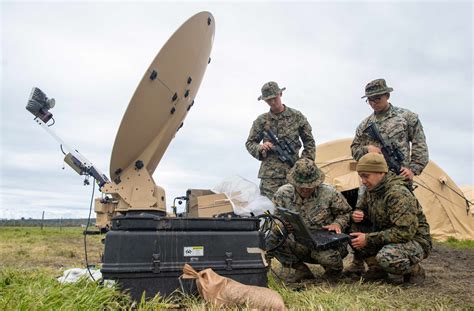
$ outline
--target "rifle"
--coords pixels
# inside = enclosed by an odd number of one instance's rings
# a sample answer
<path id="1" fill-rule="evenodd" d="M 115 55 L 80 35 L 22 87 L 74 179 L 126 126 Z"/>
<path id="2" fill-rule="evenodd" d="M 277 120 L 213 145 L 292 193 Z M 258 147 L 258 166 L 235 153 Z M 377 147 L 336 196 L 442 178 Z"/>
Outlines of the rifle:
<path id="1" fill-rule="evenodd" d="M 366 130 L 369 130 L 369 135 L 374 139 L 379 142 L 382 146 L 381 150 L 384 157 L 390 170 L 394 172 L 398 175 L 400 174 L 401 164 L 405 158 L 403 154 L 397 146 L 392 142 L 386 143 L 382 137 L 377 126 L 375 122 L 371 122 Z"/>
<path id="2" fill-rule="evenodd" d="M 292 145 L 289 143 L 284 139 L 279 139 L 270 128 L 269 130 L 264 130 L 264 134 L 272 143 L 274 147 L 272 149 L 278 156 L 278 157 L 281 162 L 289 164 L 292 168 L 295 162 L 292 157 L 292 155 L 296 154 L 296 152 Z"/>

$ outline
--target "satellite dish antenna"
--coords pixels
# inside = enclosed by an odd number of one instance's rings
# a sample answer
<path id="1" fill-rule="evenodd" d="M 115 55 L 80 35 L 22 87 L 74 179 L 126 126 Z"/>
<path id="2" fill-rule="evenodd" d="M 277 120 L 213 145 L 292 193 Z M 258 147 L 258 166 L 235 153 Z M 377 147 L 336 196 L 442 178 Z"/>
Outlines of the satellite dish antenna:
<path id="1" fill-rule="evenodd" d="M 35 121 L 51 134 L 61 145 L 61 147 L 69 151 L 65 158 L 65 162 L 80 174 L 94 177 L 99 185 L 101 192 L 112 195 L 112 199 L 96 200 L 97 223 L 98 227 L 106 227 L 111 216 L 119 212 L 125 213 L 131 211 L 152 211 L 166 214 L 165 193 L 163 188 L 156 186 L 152 176 L 164 153 L 177 132 L 183 125 L 183 121 L 194 102 L 208 64 L 215 31 L 214 18 L 210 12 L 200 12 L 187 20 L 169 39 L 149 66 L 131 99 L 120 125 L 113 148 L 110 165 L 110 180 L 76 150 L 67 146 L 49 127 L 46 123 L 53 117 L 49 111 L 54 105 L 54 99 L 49 99 L 39 88 L 33 88 L 26 108 L 35 116 Z M 107 215 L 106 220 L 99 216 Z"/>
<path id="2" fill-rule="evenodd" d="M 215 33 L 215 25 L 213 15 L 209 12 L 201 12 L 191 17 L 173 34 L 162 48 L 145 73 L 130 102 L 120 125 L 113 148 L 110 166 L 110 175 L 113 182 L 108 183 L 101 188 L 101 192 L 110 193 L 123 201 L 118 203 L 117 211 L 142 210 L 156 210 L 166 212 L 164 190 L 156 186 L 152 176 L 165 151 L 178 130 L 182 127 L 184 119 L 192 106 L 207 67 Z"/>
<path id="3" fill-rule="evenodd" d="M 202 80 L 208 63 L 214 36 L 215 27 L 212 15 L 208 12 L 201 12 L 188 19 L 171 37 L 162 48 L 145 73 L 130 102 L 121 122 L 114 144 L 111 158 L 110 169 L 111 180 L 121 175 L 120 171 L 124 171 L 138 160 L 143 161 L 149 174 L 153 173 L 172 139 L 182 123 L 193 103 Z"/>

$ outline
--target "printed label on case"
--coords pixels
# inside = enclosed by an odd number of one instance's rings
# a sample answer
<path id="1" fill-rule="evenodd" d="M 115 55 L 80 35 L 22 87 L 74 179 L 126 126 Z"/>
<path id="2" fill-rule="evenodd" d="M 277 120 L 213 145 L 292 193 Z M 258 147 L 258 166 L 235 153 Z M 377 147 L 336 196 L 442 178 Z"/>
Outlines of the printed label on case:
<path id="1" fill-rule="evenodd" d="M 184 247 L 184 255 L 185 257 L 198 256 L 204 256 L 204 247 L 202 246 L 193 246 L 189 247 Z"/>

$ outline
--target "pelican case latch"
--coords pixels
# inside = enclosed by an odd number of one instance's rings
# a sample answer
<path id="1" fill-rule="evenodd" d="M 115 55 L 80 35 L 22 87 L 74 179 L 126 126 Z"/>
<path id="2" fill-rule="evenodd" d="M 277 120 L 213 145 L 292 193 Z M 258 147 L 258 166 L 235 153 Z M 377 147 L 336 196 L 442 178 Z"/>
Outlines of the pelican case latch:
<path id="1" fill-rule="evenodd" d="M 226 260 L 225 258 L 226 264 L 226 270 L 232 270 L 232 252 L 226 252 L 225 254 L 226 256 Z"/>
<path id="2" fill-rule="evenodd" d="M 152 255 L 153 261 L 153 273 L 160 273 L 160 254 L 158 253 L 156 253 Z"/>

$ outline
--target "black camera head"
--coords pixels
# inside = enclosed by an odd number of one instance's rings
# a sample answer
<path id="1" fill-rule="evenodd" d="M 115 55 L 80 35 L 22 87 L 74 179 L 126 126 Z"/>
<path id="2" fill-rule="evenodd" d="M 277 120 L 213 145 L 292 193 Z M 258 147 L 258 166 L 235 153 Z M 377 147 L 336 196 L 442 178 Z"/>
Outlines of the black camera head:
<path id="1" fill-rule="evenodd" d="M 40 119 L 46 124 L 52 117 L 52 113 L 48 111 L 55 106 L 55 102 L 54 98 L 48 98 L 45 93 L 38 88 L 33 87 L 28 100 L 26 107 L 26 109 L 32 113 L 36 117 Z"/>

